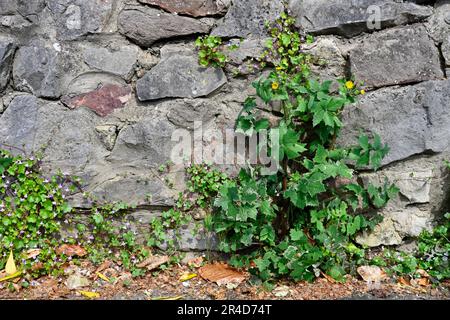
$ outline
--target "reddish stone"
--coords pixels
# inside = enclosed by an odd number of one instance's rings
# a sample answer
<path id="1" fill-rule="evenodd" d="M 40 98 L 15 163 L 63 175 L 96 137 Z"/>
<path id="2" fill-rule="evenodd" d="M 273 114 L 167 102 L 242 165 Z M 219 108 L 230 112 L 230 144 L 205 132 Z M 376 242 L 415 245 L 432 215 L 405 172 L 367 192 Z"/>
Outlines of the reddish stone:
<path id="1" fill-rule="evenodd" d="M 139 0 L 139 2 L 152 5 L 157 6 L 169 12 L 174 13 L 184 14 L 196 17 L 212 15 L 215 15 L 226 12 L 226 6 L 222 4 L 216 0 Z"/>
<path id="2" fill-rule="evenodd" d="M 109 84 L 90 92 L 73 97 L 63 97 L 62 101 L 68 108 L 73 109 L 80 107 L 86 107 L 91 109 L 99 115 L 99 116 L 104 117 L 112 113 L 115 109 L 124 107 L 123 106 L 128 102 L 131 97 L 131 88 L 128 86 L 121 86 Z"/>

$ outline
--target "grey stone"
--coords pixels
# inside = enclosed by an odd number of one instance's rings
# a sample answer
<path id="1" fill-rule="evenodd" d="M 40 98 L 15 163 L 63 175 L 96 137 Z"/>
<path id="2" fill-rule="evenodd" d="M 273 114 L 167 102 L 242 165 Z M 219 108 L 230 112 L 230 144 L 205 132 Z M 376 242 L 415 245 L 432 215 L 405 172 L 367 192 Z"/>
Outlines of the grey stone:
<path id="1" fill-rule="evenodd" d="M 138 58 L 138 65 L 144 69 L 146 69 L 148 70 L 155 66 L 159 62 L 159 58 L 155 56 L 155 55 L 148 51 L 139 51 Z"/>
<path id="2" fill-rule="evenodd" d="M 127 219 L 128 218 L 136 223 L 148 226 L 149 223 L 155 218 L 160 217 L 162 213 L 159 211 L 141 210 L 139 210 L 134 212 L 127 215 Z"/>
<path id="3" fill-rule="evenodd" d="M 382 185 L 387 180 L 391 183 L 395 184 L 399 189 L 400 196 L 399 201 L 392 200 L 388 207 L 392 207 L 394 211 L 410 205 L 419 204 L 425 204 L 430 202 L 431 198 L 431 188 L 433 180 L 436 177 L 431 168 L 427 169 L 418 166 L 413 168 L 404 168 L 400 167 L 393 169 L 387 169 L 373 173 L 362 174 L 360 177 L 362 178 L 366 185 L 370 183 L 377 185 Z"/>
<path id="4" fill-rule="evenodd" d="M 350 51 L 351 74 L 359 81 L 364 82 L 364 87 L 369 88 L 417 82 L 427 80 L 440 79 L 444 78 L 441 65 L 438 48 L 436 47 L 423 26 L 410 26 L 396 28 L 373 34 L 364 39 L 363 42 Z"/>
<path id="5" fill-rule="evenodd" d="M 167 235 L 175 240 L 175 246 L 178 250 L 187 252 L 194 251 L 213 251 L 218 249 L 218 244 L 219 242 L 217 236 L 205 230 L 202 226 L 195 223 L 191 223 L 175 231 L 170 229 Z M 160 247 L 165 250 L 167 248 L 167 244 L 164 244 Z"/>
<path id="6" fill-rule="evenodd" d="M 89 180 L 89 176 L 94 175 L 89 165 L 97 162 L 106 156 L 107 152 L 95 132 L 96 120 L 92 112 L 83 108 L 71 111 L 66 108 L 59 103 L 45 103 L 30 95 L 19 95 L 13 100 L 0 118 L 0 142 L 23 150 L 30 154 L 40 151 L 43 155 L 43 168 L 48 172 L 55 172 L 59 169 L 69 174 L 78 175 Z M 13 149 L 14 153 L 18 151 Z"/>
<path id="7" fill-rule="evenodd" d="M 105 32 L 108 22 L 110 16 L 114 7 L 114 1 L 110 0 L 92 0 L 88 1 L 82 0 L 47 0 L 47 6 L 50 10 L 56 23 L 57 35 L 59 40 L 74 40 L 86 35 Z"/>
<path id="8" fill-rule="evenodd" d="M 228 61 L 226 65 L 226 71 L 231 73 L 235 75 L 246 75 L 256 73 L 260 71 L 257 65 L 255 65 L 256 60 L 262 56 L 262 55 L 267 49 L 265 45 L 267 39 L 231 39 L 227 44 L 223 46 L 223 50 L 224 54 L 228 57 Z"/>
<path id="9" fill-rule="evenodd" d="M 2 0 L 0 3 L 0 15 L 14 14 L 17 8 L 17 0 Z"/>
<path id="10" fill-rule="evenodd" d="M 357 105 L 344 110 L 343 117 L 344 127 L 338 140 L 341 145 L 354 145 L 361 131 L 372 135 L 377 132 L 381 137 L 383 142 L 389 144 L 390 152 L 383 161 L 383 165 L 395 161 L 404 159 L 416 154 L 420 154 L 426 151 L 441 152 L 449 149 L 450 141 L 450 132 L 448 124 L 450 123 L 450 79 L 441 81 L 430 81 L 407 87 L 381 89 L 363 96 Z"/>
<path id="11" fill-rule="evenodd" d="M 23 17 L 19 15 L 9 15 L 7 16 L 0 16 L 0 26 L 6 27 L 12 29 L 12 31 L 16 31 L 29 30 L 29 28 L 33 26 L 33 23 Z"/>
<path id="12" fill-rule="evenodd" d="M 431 16 L 426 24 L 427 29 L 432 38 L 438 43 L 442 43 L 445 39 L 450 33 L 450 23 L 448 22 L 450 9 L 450 0 L 438 0 L 435 5 L 434 14 Z"/>
<path id="13" fill-rule="evenodd" d="M 445 60 L 446 66 L 450 67 L 450 31 L 448 35 L 442 45 L 442 53 Z M 448 72 L 447 75 L 448 77 Z"/>
<path id="14" fill-rule="evenodd" d="M 413 253 L 417 252 L 418 246 L 416 241 L 409 241 L 397 247 L 397 250 L 410 254 L 415 254 Z"/>
<path id="15" fill-rule="evenodd" d="M 69 83 L 65 91 L 67 95 L 72 96 L 90 92 L 95 90 L 102 86 L 107 84 L 112 85 L 122 86 L 126 85 L 125 81 L 121 77 L 113 75 L 108 73 L 100 72 L 84 72 L 77 76 L 72 79 Z"/>
<path id="16" fill-rule="evenodd" d="M 218 68 L 203 68 L 198 63 L 198 57 L 191 55 L 174 54 L 162 61 L 137 82 L 137 97 L 142 101 L 179 97 L 194 98 L 208 95 L 226 83 L 227 79 L 223 71 Z"/>
<path id="17" fill-rule="evenodd" d="M 216 15 L 224 13 L 230 4 L 230 0 L 139 0 L 139 2 L 146 4 L 157 6 L 163 9 L 172 13 L 179 14 L 183 14 L 190 15 L 196 17 L 212 15 Z"/>
<path id="18" fill-rule="evenodd" d="M 355 240 L 359 244 L 370 247 L 376 247 L 382 245 L 398 245 L 402 243 L 402 237 L 400 236 L 395 228 L 394 223 L 390 218 L 384 218 L 382 222 L 376 226 L 372 232 L 365 231 L 357 236 Z"/>
<path id="19" fill-rule="evenodd" d="M 81 274 L 73 274 L 68 277 L 65 283 L 67 287 L 71 290 L 73 290 L 89 286 L 91 283 L 91 281 L 85 277 L 80 275 Z"/>
<path id="20" fill-rule="evenodd" d="M 371 184 L 380 186 L 386 182 L 394 184 L 399 188 L 399 196 L 391 200 L 379 213 L 384 217 L 384 221 L 372 232 L 365 232 L 358 237 L 359 243 L 371 246 L 400 244 L 404 238 L 416 237 L 424 230 L 430 230 L 433 224 L 435 215 L 432 206 L 429 205 L 433 196 L 431 190 L 441 180 L 440 175 L 435 168 L 428 167 L 422 163 L 416 163 L 412 162 L 407 165 L 401 164 L 395 166 L 395 167 L 382 170 L 375 173 L 366 173 L 361 175 L 362 180 L 365 185 Z"/>
<path id="21" fill-rule="evenodd" d="M 363 32 L 376 30 L 378 26 L 374 24 L 374 18 L 379 18 L 380 28 L 385 28 L 420 21 L 430 16 L 433 12 L 431 8 L 408 2 L 398 2 L 391 0 L 356 0 L 352 1 L 344 0 L 289 0 L 289 8 L 297 20 L 297 25 L 303 28 L 306 32 L 316 34 L 333 34 L 351 37 Z M 372 8 L 378 8 L 380 13 L 379 17 L 375 16 L 378 12 Z"/>
<path id="22" fill-rule="evenodd" d="M 17 12 L 24 16 L 35 15 L 42 11 L 45 6 L 45 0 L 2 0 L 0 4 L 0 15 L 8 15 L 17 13 Z"/>
<path id="23" fill-rule="evenodd" d="M 197 99 L 193 100 L 187 100 L 182 101 L 177 100 L 168 103 L 169 113 L 168 111 L 167 117 L 169 121 L 178 127 L 187 128 L 185 129 L 192 130 L 194 127 L 194 121 L 201 121 L 205 123 L 215 118 L 215 117 L 223 112 L 223 106 L 216 102 L 207 99 L 201 100 Z"/>
<path id="24" fill-rule="evenodd" d="M 430 198 L 431 180 L 433 177 L 433 173 L 431 169 L 430 170 L 410 172 L 393 172 L 387 175 L 391 177 L 391 181 L 400 189 L 400 194 L 404 196 L 409 202 L 409 204 L 426 203 L 430 203 Z"/>
<path id="25" fill-rule="evenodd" d="M 121 46 L 117 48 L 110 49 L 97 47 L 89 47 L 84 50 L 83 55 L 85 63 L 92 68 L 120 76 L 126 79 L 130 79 L 133 74 L 138 55 L 138 51 L 137 47 L 130 45 L 126 46 Z"/>
<path id="26" fill-rule="evenodd" d="M 347 62 L 341 49 L 341 44 L 337 38 L 330 36 L 325 37 L 318 37 L 313 44 L 305 46 L 305 52 L 313 56 L 313 61 L 311 65 L 311 69 L 312 75 L 318 78 L 322 81 L 331 80 L 335 81 L 337 79 L 345 78 Z"/>
<path id="27" fill-rule="evenodd" d="M 113 163 L 125 163 L 129 166 L 135 167 L 156 168 L 165 163 L 170 159 L 170 155 L 171 147 L 175 144 L 170 140 L 175 127 L 165 119 L 161 118 L 149 118 L 145 117 L 134 123 L 122 129 L 119 134 L 114 148 L 111 154 L 107 159 Z"/>
<path id="28" fill-rule="evenodd" d="M 117 125 L 109 124 L 104 124 L 95 127 L 100 139 L 106 148 L 107 150 L 111 151 L 114 147 L 116 141 L 118 128 Z"/>
<path id="29" fill-rule="evenodd" d="M 15 43 L 10 39 L 1 37 L 0 40 L 0 92 L 4 90 L 8 83 L 10 78 L 11 71 L 14 54 L 16 47 Z"/>
<path id="30" fill-rule="evenodd" d="M 30 92 L 39 97 L 52 98 L 59 98 L 62 92 L 61 81 L 63 76 L 60 63 L 61 63 L 60 53 L 53 48 L 40 45 L 35 45 L 31 46 L 26 46 L 19 48 L 15 58 L 13 72 L 15 90 Z"/>
<path id="31" fill-rule="evenodd" d="M 423 210 L 417 207 L 407 207 L 400 210 L 392 212 L 385 213 L 384 215 L 392 220 L 394 224 L 395 229 L 402 238 L 407 237 L 418 237 L 422 231 L 426 230 L 430 231 L 433 225 L 434 219 L 433 215 L 431 215 L 429 210 Z"/>
<path id="32" fill-rule="evenodd" d="M 211 20 L 198 20 L 191 18 L 166 13 L 160 10 L 149 7 L 140 7 L 129 7 L 120 12 L 118 19 L 119 32 L 128 38 L 142 46 L 149 47 L 155 42 L 159 40 L 182 36 L 205 33 L 209 32 L 212 26 Z"/>
<path id="33" fill-rule="evenodd" d="M 35 0 L 31 1 L 23 0 L 2 0 L 0 4 L 0 26 L 11 28 L 14 32 L 18 31 L 31 30 L 28 28 L 35 26 L 40 19 L 40 15 L 42 11 L 45 7 L 45 0 Z"/>
<path id="34" fill-rule="evenodd" d="M 98 199 L 108 202 L 126 201 L 126 203 L 138 206 L 144 205 L 157 206 L 173 206 L 177 195 L 177 191 L 169 189 L 159 177 L 148 171 L 133 169 L 133 165 L 129 164 L 130 169 L 126 168 L 122 169 L 113 166 L 109 167 L 105 166 L 101 172 L 91 184 L 87 190 Z M 97 168 L 98 172 L 102 169 Z"/>
<path id="35" fill-rule="evenodd" d="M 218 25 L 212 32 L 213 35 L 224 37 L 262 37 L 267 36 L 267 30 L 265 26 L 265 22 L 273 22 L 278 18 L 284 10 L 284 6 L 282 0 L 234 0 L 233 3 L 225 17 L 223 22 Z"/>

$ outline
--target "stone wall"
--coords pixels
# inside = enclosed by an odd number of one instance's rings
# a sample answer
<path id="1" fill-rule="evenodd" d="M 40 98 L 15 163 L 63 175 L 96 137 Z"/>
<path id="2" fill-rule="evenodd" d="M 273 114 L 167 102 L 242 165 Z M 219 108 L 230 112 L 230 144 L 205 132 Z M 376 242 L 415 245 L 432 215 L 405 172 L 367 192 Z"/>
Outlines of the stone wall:
<path id="1" fill-rule="evenodd" d="M 313 66 L 314 73 L 323 80 L 353 76 L 364 83 L 367 93 L 356 106 L 348 107 L 344 114 L 346 127 L 340 139 L 341 144 L 352 144 L 360 131 L 379 133 L 392 149 L 379 174 L 364 174 L 365 181 L 382 181 L 386 176 L 400 187 L 400 196 L 384 210 L 385 220 L 373 234 L 360 236 L 358 240 L 369 245 L 397 245 L 430 227 L 447 208 L 450 181 L 443 165 L 443 159 L 450 159 L 450 63 L 450 1 L 372 0 L 291 0 L 285 4 L 279 0 L 0 0 L 0 147 L 28 153 L 42 152 L 45 170 L 52 172 L 59 169 L 83 178 L 85 190 L 104 200 L 121 200 L 138 205 L 138 210 L 129 216 L 136 225 L 172 205 L 179 189 L 183 188 L 183 169 L 172 166 L 168 174 L 163 175 L 156 169 L 168 160 L 172 146 L 171 135 L 176 128 L 194 129 L 194 121 L 202 121 L 204 128 L 231 129 L 245 99 L 252 91 L 251 82 L 258 77 L 251 60 L 261 54 L 267 36 L 263 22 L 275 19 L 286 5 L 297 20 L 297 25 L 316 36 L 316 41 L 307 50 L 326 63 Z M 193 43 L 198 35 L 211 33 L 223 37 L 240 47 L 229 53 L 231 60 L 225 70 L 200 68 Z M 186 230 L 182 249 L 205 249 L 209 243 L 200 235 L 193 239 Z M 371 18 L 370 5 L 380 9 L 380 28 L 373 30 L 367 22 Z M 90 205 L 78 194 L 70 199 L 76 207 L 85 208 Z M 167 179 L 174 182 L 174 189 L 167 186 Z"/>

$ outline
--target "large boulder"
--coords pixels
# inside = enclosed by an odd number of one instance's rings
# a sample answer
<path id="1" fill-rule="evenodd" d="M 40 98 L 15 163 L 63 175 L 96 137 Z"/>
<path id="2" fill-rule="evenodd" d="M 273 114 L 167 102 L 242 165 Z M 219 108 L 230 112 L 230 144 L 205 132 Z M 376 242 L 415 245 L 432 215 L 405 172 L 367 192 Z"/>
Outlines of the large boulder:
<path id="1" fill-rule="evenodd" d="M 177 52 L 168 54 L 162 58 L 161 62 L 144 75 L 145 76 L 138 81 L 136 86 L 138 98 L 142 101 L 153 100 L 164 98 L 194 98 L 208 95 L 226 83 L 227 79 L 221 68 L 207 68 L 201 67 L 198 63 L 198 57 L 189 51 L 185 52 Z"/>
<path id="2" fill-rule="evenodd" d="M 386 164 L 429 151 L 438 152 L 449 150 L 450 146 L 450 132 L 449 128 L 450 118 L 450 79 L 441 81 L 430 81 L 411 86 L 381 89 L 363 96 L 356 106 L 351 106 L 344 110 L 343 117 L 344 127 L 338 141 L 341 145 L 351 145 L 356 143 L 360 132 L 364 132 L 370 135 L 377 133 L 381 136 L 382 140 L 390 146 L 390 152 L 382 163 Z"/>
<path id="3" fill-rule="evenodd" d="M 119 32 L 128 38 L 142 46 L 149 47 L 155 42 L 159 40 L 170 38 L 197 34 L 208 33 L 212 26 L 212 21 L 208 19 L 197 20 L 192 18 L 170 14 L 151 7 L 135 6 L 137 7 L 128 7 L 121 11 L 118 17 L 118 22 Z"/>
<path id="4" fill-rule="evenodd" d="M 276 20 L 284 10 L 283 0 L 233 0 L 233 3 L 225 17 L 223 22 L 218 25 L 212 32 L 213 35 L 224 37 L 262 37 L 267 36 L 267 29 L 265 25 L 266 22 L 272 22 Z"/>
<path id="5" fill-rule="evenodd" d="M 391 0 L 355 0 L 351 1 L 345 0 L 289 0 L 289 7 L 292 14 L 296 17 L 298 26 L 303 28 L 306 32 L 316 34 L 333 34 L 351 37 L 366 31 L 373 31 L 376 27 L 384 28 L 416 22 L 424 19 L 430 16 L 433 12 L 432 8 L 415 4 L 410 2 L 402 2 Z M 373 24 L 377 18 L 381 22 L 379 26 Z"/>
<path id="6" fill-rule="evenodd" d="M 362 81 L 365 87 L 370 88 L 410 83 L 414 83 L 425 80 L 442 79 L 444 76 L 441 66 L 439 51 L 427 33 L 424 26 L 414 26 L 402 27 L 391 29 L 381 32 L 375 33 L 363 39 L 363 41 L 350 51 L 350 58 L 351 72 L 357 81 Z"/>

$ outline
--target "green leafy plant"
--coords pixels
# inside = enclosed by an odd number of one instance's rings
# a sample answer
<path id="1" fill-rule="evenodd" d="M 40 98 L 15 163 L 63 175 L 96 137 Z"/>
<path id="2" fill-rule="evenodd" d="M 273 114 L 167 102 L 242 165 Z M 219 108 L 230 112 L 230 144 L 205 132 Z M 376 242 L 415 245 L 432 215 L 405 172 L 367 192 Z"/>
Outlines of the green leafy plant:
<path id="1" fill-rule="evenodd" d="M 354 270 L 356 265 L 364 260 L 365 251 L 354 243 L 354 237 L 359 232 L 375 226 L 382 218 L 375 213 L 397 194 L 398 188 L 386 182 L 380 186 L 371 185 L 365 186 L 358 178 L 358 169 L 378 169 L 389 148 L 381 143 L 380 137 L 375 135 L 372 142 L 367 136 L 360 136 L 358 146 L 343 148 L 335 144 L 343 124 L 340 119 L 343 108 L 365 92 L 358 89 L 353 80 L 340 79 L 337 83 L 339 88 L 337 92 L 331 89 L 332 81 L 320 82 L 312 78 L 309 65 L 313 58 L 303 51 L 302 44 L 313 40 L 298 33 L 294 25 L 294 19 L 284 14 L 274 24 L 268 26 L 272 39 L 268 43 L 268 49 L 263 58 L 267 59 L 267 66 L 272 65 L 274 70 L 267 76 L 253 83 L 257 95 L 247 99 L 236 122 L 236 131 L 250 136 L 267 129 L 269 135 L 268 151 L 277 161 L 277 169 L 269 174 L 263 165 L 255 165 L 241 171 L 238 177 L 223 183 L 214 202 L 215 213 L 206 219 L 205 225 L 220 236 L 220 249 L 228 253 L 242 253 L 233 257 L 232 262 L 239 267 L 246 266 L 266 281 L 280 276 L 288 276 L 296 280 L 312 280 L 323 272 L 338 280 L 342 280 L 345 274 Z M 268 105 L 277 103 L 281 106 L 280 117 L 277 125 L 271 125 L 268 119 L 258 116 L 258 99 Z M 258 150 L 265 146 L 258 145 Z"/>
<path id="2" fill-rule="evenodd" d="M 151 219 L 150 224 L 151 232 L 147 239 L 147 245 L 151 247 L 166 247 L 166 250 L 173 251 L 173 253 L 176 249 L 176 242 L 180 240 L 179 229 L 186 225 L 192 220 L 191 216 L 186 214 L 179 210 L 171 209 L 163 212 L 160 217 L 155 217 Z M 169 234 L 167 230 L 172 230 L 173 234 Z"/>
<path id="3" fill-rule="evenodd" d="M 421 234 L 418 240 L 418 249 L 419 267 L 424 270 L 425 270 L 433 277 L 438 280 L 450 279 L 450 267 L 449 263 L 450 245 L 450 213 L 446 213 L 444 217 L 444 223 L 436 227 L 432 232 L 424 231 Z"/>
<path id="4" fill-rule="evenodd" d="M 33 157 L 26 159 L 21 156 L 13 156 L 7 152 L 0 150 L 0 251 L 3 255 L 0 259 L 0 270 L 5 266 L 7 255 L 12 250 L 21 263 L 19 269 L 36 273 L 44 272 L 49 273 L 56 269 L 55 266 L 64 262 L 64 257 L 58 257 L 54 250 L 58 241 L 56 237 L 60 229 L 60 220 L 73 210 L 66 201 L 67 194 L 75 190 L 77 184 L 72 178 L 60 173 L 47 178 L 40 171 L 40 160 Z M 32 259 L 28 257 L 27 252 L 33 249 L 40 249 L 40 254 Z"/>
<path id="5" fill-rule="evenodd" d="M 187 190 L 191 195 L 195 194 L 195 198 L 192 202 L 201 208 L 205 208 L 211 205 L 211 202 L 218 193 L 220 188 L 228 179 L 226 174 L 206 164 L 200 164 L 196 165 L 194 164 L 187 168 L 186 172 L 188 176 Z M 190 206 L 191 201 L 187 200 L 186 197 L 180 197 L 179 206 L 186 208 Z M 181 202 L 184 205 L 180 206 Z"/>
<path id="6" fill-rule="evenodd" d="M 417 239 L 417 251 L 413 253 L 397 252 L 391 249 L 384 250 L 383 254 L 375 257 L 369 263 L 383 267 L 391 274 L 399 276 L 408 276 L 412 278 L 419 278 L 424 275 L 418 271 L 423 270 L 427 272 L 434 282 L 450 279 L 450 267 L 449 263 L 450 243 L 450 213 L 444 215 L 444 222 L 436 227 L 431 231 L 424 230 Z"/>
<path id="7" fill-rule="evenodd" d="M 219 37 L 209 35 L 207 36 L 197 38 L 195 44 L 198 49 L 199 64 L 205 67 L 211 66 L 216 67 L 224 67 L 227 61 L 225 54 L 220 51 L 220 47 L 222 44 L 222 39 Z"/>

